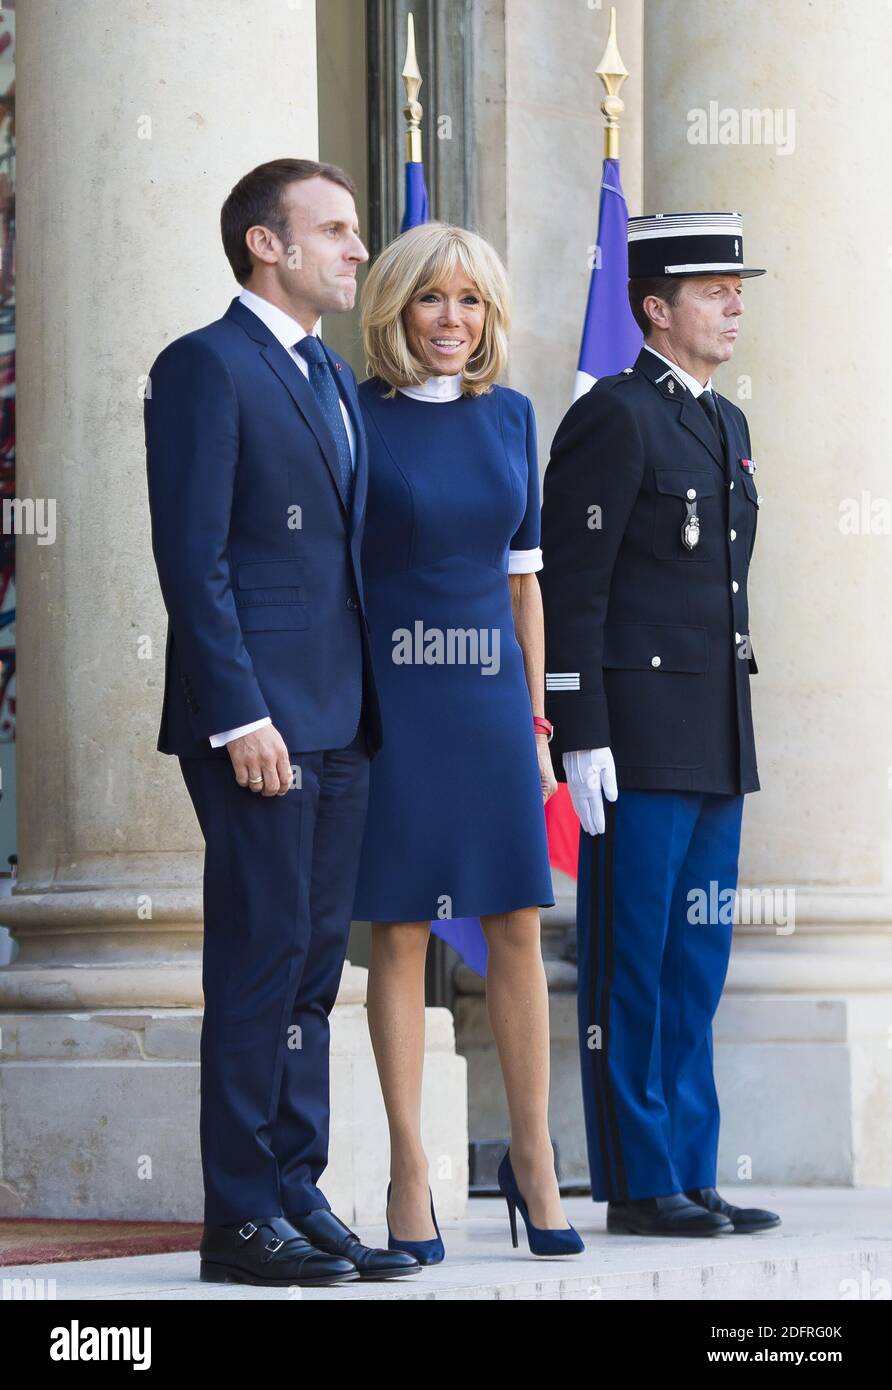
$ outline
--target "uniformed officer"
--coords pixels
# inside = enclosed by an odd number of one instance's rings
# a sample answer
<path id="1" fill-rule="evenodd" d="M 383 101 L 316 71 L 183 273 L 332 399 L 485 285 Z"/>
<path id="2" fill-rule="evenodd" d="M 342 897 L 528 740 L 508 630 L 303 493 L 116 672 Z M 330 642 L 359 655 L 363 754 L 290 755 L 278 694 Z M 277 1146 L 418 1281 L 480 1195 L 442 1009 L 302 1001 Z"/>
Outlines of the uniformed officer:
<path id="1" fill-rule="evenodd" d="M 744 265 L 741 217 L 734 212 L 639 216 L 629 221 L 629 298 L 646 341 L 632 369 L 600 380 L 570 408 L 556 433 L 544 482 L 541 579 L 546 627 L 546 700 L 556 777 L 567 782 L 581 825 L 577 909 L 579 1027 L 588 1151 L 594 1201 L 608 1200 L 608 1231 L 699 1236 L 763 1229 L 780 1221 L 772 1212 L 732 1206 L 715 1191 L 719 1112 L 713 1073 L 712 1023 L 727 972 L 744 793 L 759 790 L 748 679 L 757 669 L 750 636 L 746 585 L 760 502 L 747 422 L 740 408 L 712 390 L 712 372 L 732 357 L 743 309 L 742 280 L 765 272 Z"/>

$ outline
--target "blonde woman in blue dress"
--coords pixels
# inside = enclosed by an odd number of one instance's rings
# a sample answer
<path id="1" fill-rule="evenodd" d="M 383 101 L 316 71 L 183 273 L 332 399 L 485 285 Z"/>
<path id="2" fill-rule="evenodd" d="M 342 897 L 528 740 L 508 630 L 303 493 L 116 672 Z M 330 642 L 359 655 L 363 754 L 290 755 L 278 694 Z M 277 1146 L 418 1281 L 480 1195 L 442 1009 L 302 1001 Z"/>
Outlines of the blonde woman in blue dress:
<path id="1" fill-rule="evenodd" d="M 358 388 L 368 442 L 369 482 L 362 562 L 370 638 L 384 730 L 384 746 L 371 764 L 369 803 L 353 916 L 373 923 L 368 990 L 368 1020 L 390 1126 L 391 1174 L 387 1211 L 390 1244 L 432 1264 L 443 1257 L 421 1137 L 425 957 L 433 918 L 478 918 L 488 952 L 485 995 L 506 1089 L 512 1140 L 498 1172 L 515 1242 L 515 1210 L 520 1210 L 534 1254 L 571 1254 L 585 1248 L 562 1211 L 548 1126 L 549 1054 L 548 992 L 541 953 L 539 907 L 554 903 L 542 803 L 556 790 L 543 715 L 544 655 L 542 607 L 538 582 L 540 490 L 533 406 L 527 397 L 495 382 L 505 369 L 509 315 L 507 274 L 495 250 L 476 234 L 440 223 L 427 223 L 402 234 L 377 257 L 362 291 L 362 331 L 371 377 Z M 450 634 L 462 634 L 467 647 L 449 657 Z"/>

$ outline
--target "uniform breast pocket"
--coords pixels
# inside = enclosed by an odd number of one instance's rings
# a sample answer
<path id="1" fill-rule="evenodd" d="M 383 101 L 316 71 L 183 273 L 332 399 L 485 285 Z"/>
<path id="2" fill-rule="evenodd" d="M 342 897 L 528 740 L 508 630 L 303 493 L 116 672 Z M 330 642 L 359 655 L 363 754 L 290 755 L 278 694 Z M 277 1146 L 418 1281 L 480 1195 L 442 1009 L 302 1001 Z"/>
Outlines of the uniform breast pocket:
<path id="1" fill-rule="evenodd" d="M 653 553 L 659 559 L 696 561 L 714 559 L 717 552 L 719 522 L 716 477 L 709 472 L 686 469 L 657 468 L 653 471 L 656 488 L 653 539 Z"/>
<path id="2" fill-rule="evenodd" d="M 744 492 L 747 498 L 754 506 L 758 512 L 760 501 L 758 491 L 754 478 L 749 474 L 745 472 L 741 474 L 741 480 Z"/>
<path id="3" fill-rule="evenodd" d="M 758 491 L 754 478 L 747 473 L 740 471 L 740 501 L 739 505 L 742 509 L 742 513 L 739 517 L 743 529 L 747 555 L 751 555 L 754 543 L 760 504 Z"/>

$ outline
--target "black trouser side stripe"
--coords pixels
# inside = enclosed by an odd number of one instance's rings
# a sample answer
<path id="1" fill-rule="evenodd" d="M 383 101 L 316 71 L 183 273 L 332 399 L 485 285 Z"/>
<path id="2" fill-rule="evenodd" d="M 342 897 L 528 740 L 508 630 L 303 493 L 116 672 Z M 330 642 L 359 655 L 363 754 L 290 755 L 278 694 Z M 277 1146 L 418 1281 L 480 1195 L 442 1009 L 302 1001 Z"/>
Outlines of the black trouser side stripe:
<path id="1" fill-rule="evenodd" d="M 605 835 L 590 837 L 590 877 L 588 969 L 587 989 L 591 1007 L 591 1021 L 599 1027 L 601 1047 L 589 1049 L 591 1083 L 599 1150 L 609 1198 L 614 1200 L 615 1180 L 610 1150 L 609 1117 L 606 1095 L 609 1079 L 606 1068 L 607 1022 L 607 1010 L 609 1006 L 606 989 L 606 972 L 601 969 L 601 948 L 605 925 L 604 894 L 606 878 L 602 866 L 605 850 Z"/>
<path id="2" fill-rule="evenodd" d="M 605 985 L 603 1069 L 605 1084 L 605 1101 L 608 1113 L 610 1138 L 614 1159 L 617 1200 L 628 1201 L 628 1181 L 616 1108 L 615 1091 L 610 1072 L 610 1006 L 615 968 L 614 897 L 615 803 L 605 802 L 604 896 L 605 944 Z"/>

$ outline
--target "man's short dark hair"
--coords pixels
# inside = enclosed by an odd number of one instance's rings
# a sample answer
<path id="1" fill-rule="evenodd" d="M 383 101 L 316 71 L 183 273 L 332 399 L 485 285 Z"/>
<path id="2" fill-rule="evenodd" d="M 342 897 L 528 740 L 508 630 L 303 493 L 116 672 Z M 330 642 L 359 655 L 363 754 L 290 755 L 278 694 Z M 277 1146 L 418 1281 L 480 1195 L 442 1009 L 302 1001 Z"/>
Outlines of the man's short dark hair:
<path id="1" fill-rule="evenodd" d="M 628 294 L 630 306 L 633 315 L 646 340 L 652 332 L 654 325 L 644 310 L 643 304 L 646 297 L 652 295 L 662 299 L 671 305 L 675 305 L 681 292 L 684 276 L 661 276 L 630 278 L 628 286 Z"/>
<path id="2" fill-rule="evenodd" d="M 292 183 L 320 176 L 345 188 L 356 198 L 356 187 L 347 173 L 337 166 L 304 159 L 283 158 L 262 164 L 243 176 L 230 192 L 221 209 L 221 233 L 225 252 L 237 281 L 244 286 L 251 274 L 254 262 L 245 240 L 248 229 L 254 225 L 262 225 L 272 230 L 287 246 L 289 237 L 287 216 L 282 207 L 282 196 L 286 187 Z"/>

